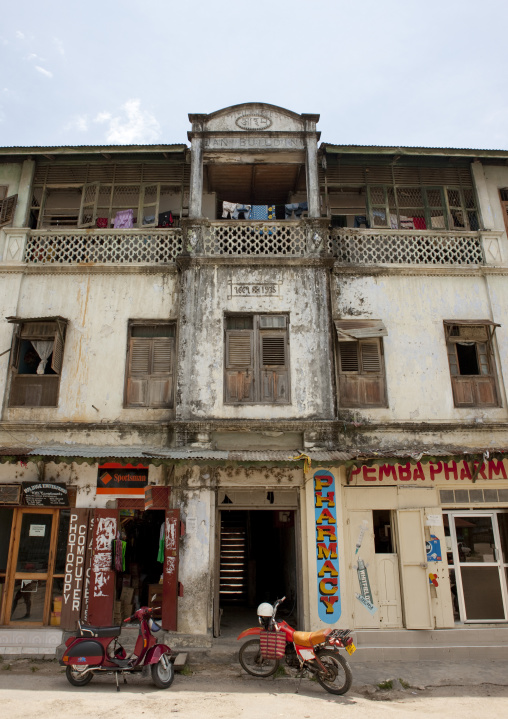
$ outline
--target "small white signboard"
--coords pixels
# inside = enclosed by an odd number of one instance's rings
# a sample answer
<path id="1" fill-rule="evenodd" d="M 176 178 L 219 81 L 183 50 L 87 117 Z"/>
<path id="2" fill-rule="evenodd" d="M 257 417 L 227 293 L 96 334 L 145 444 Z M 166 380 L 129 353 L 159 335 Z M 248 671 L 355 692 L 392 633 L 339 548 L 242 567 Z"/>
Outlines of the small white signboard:
<path id="1" fill-rule="evenodd" d="M 46 525 L 36 524 L 31 524 L 30 527 L 29 532 L 29 536 L 38 537 L 44 537 L 45 535 Z"/>

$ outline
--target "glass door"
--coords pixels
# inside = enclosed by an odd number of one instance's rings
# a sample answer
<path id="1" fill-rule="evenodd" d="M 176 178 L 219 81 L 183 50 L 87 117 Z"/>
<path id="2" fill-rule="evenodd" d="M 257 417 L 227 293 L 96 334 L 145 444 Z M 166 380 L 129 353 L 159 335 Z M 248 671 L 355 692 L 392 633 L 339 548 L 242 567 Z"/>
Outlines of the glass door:
<path id="1" fill-rule="evenodd" d="M 455 585 L 455 590 L 460 619 L 467 622 L 486 622 L 505 621 L 507 617 L 506 567 L 508 559 L 506 538 L 504 538 L 504 553 L 501 548 L 500 526 L 504 527 L 505 514 L 501 520 L 498 524 L 498 513 L 468 512 L 464 513 L 449 513 L 449 528 L 452 547 L 450 569 L 453 573 Z"/>

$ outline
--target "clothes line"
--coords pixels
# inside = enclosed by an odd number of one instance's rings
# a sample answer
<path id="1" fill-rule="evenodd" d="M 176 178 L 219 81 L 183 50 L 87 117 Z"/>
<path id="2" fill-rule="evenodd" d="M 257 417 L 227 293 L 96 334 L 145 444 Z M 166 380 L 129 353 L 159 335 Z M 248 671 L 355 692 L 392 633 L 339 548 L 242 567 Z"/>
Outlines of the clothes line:
<path id="1" fill-rule="evenodd" d="M 226 219 L 243 220 L 283 220 L 293 219 L 293 214 L 296 219 L 300 219 L 303 213 L 308 211 L 308 202 L 283 204 L 257 205 L 248 205 L 228 202 L 224 200 L 223 207 L 222 218 Z"/>

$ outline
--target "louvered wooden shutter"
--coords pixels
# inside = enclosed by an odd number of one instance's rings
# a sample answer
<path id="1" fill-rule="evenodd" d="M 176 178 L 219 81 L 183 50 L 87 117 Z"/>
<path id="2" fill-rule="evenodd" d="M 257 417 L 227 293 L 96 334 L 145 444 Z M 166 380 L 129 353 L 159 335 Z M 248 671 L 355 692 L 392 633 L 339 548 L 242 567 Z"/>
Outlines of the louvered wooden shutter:
<path id="1" fill-rule="evenodd" d="M 226 335 L 226 361 L 225 384 L 225 398 L 227 402 L 236 402 L 253 401 L 254 397 L 254 335 L 252 330 L 227 330 Z"/>
<path id="2" fill-rule="evenodd" d="M 58 322 L 54 341 L 52 357 L 51 367 L 57 374 L 61 374 L 64 348 L 65 330 L 65 324 L 61 322 Z"/>
<path id="3" fill-rule="evenodd" d="M 289 401 L 289 370 L 287 358 L 287 332 L 272 333 L 264 331 L 260 333 L 260 350 L 261 356 L 260 360 L 261 378 L 261 395 L 260 400 L 263 402 L 285 402 Z"/>
<path id="4" fill-rule="evenodd" d="M 0 225 L 6 224 L 12 221 L 17 202 L 18 195 L 17 194 L 6 198 L 0 202 Z"/>
<path id="5" fill-rule="evenodd" d="M 339 342 L 340 405 L 346 407 L 368 407 L 385 406 L 386 402 L 383 364 L 382 360 L 380 338 L 371 340 L 360 340 L 356 342 Z"/>
<path id="6" fill-rule="evenodd" d="M 174 359 L 174 338 L 165 338 L 131 338 L 130 344 L 129 363 L 127 385 L 127 402 L 128 406 L 173 407 Z"/>
<path id="7" fill-rule="evenodd" d="M 147 338 L 131 338 L 130 342 L 129 363 L 127 385 L 127 404 L 131 406 L 146 406 L 148 399 L 148 382 L 151 366 L 151 350 L 152 340 Z"/>
<path id="8" fill-rule="evenodd" d="M 150 407 L 172 407 L 173 385 L 174 338 L 153 338 L 152 343 L 151 371 L 148 388 L 148 403 Z"/>

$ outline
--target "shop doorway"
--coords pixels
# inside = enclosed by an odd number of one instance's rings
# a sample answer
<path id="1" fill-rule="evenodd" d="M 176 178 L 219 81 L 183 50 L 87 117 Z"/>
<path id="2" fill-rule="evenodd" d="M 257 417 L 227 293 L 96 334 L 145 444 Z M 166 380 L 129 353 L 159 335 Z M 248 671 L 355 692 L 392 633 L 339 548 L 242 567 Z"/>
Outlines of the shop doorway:
<path id="1" fill-rule="evenodd" d="M 246 510 L 220 509 L 219 514 L 220 535 L 219 540 L 217 583 L 214 631 L 214 636 L 229 635 L 234 636 L 245 627 L 256 622 L 255 608 L 262 602 L 272 603 L 278 598 L 285 596 L 286 600 L 281 607 L 281 612 L 289 622 L 299 623 L 301 589 L 300 585 L 301 573 L 297 568 L 300 564 L 296 528 L 297 512 L 293 510 L 275 510 L 253 509 Z"/>
<path id="2" fill-rule="evenodd" d="M 164 532 L 165 512 L 161 510 L 151 510 L 122 509 L 119 514 L 120 548 L 115 543 L 113 561 L 115 568 L 115 600 L 113 614 L 113 620 L 115 624 L 132 615 L 135 610 L 142 606 L 160 607 L 162 603 L 164 550 Z M 160 610 L 153 615 L 160 618 Z"/>
<path id="3" fill-rule="evenodd" d="M 507 589 L 508 561 L 508 512 L 504 511 L 479 512 L 474 511 L 444 513 L 444 521 L 451 589 L 455 620 L 463 622 L 496 622 L 508 620 L 508 593 Z"/>
<path id="4" fill-rule="evenodd" d="M 69 522 L 70 509 L 60 509 L 46 508 L 0 508 L 0 622 L 5 625 L 28 626 L 60 625 L 65 565 L 66 544 Z"/>

